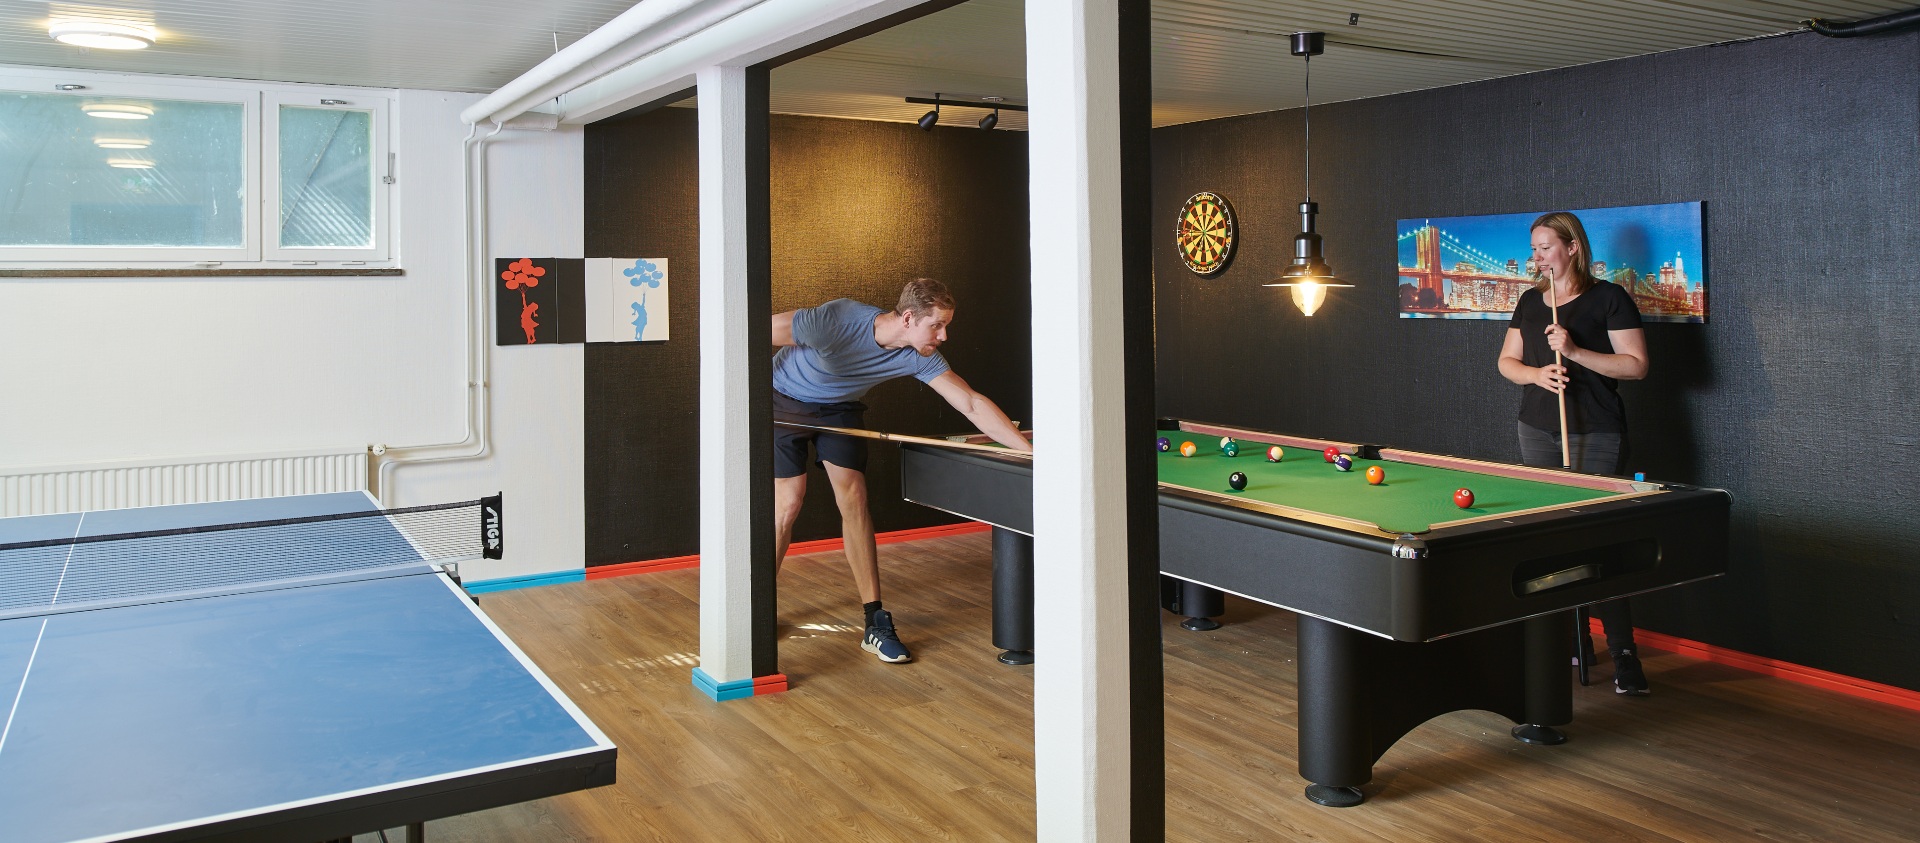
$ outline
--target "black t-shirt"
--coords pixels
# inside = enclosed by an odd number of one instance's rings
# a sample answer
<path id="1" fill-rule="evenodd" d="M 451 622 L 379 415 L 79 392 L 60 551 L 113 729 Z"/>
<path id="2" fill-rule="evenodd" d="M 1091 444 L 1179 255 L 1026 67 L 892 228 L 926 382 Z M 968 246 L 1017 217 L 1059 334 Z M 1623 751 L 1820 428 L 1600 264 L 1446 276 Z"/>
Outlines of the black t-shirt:
<path id="1" fill-rule="evenodd" d="M 1566 328 L 1574 345 L 1583 349 L 1608 354 L 1614 353 L 1608 331 L 1642 328 L 1640 313 L 1630 295 L 1622 288 L 1608 281 L 1598 281 L 1586 292 L 1559 307 L 1559 322 Z M 1616 380 L 1596 373 L 1570 360 L 1564 360 L 1570 381 L 1566 394 L 1567 428 L 1570 433 L 1626 432 L 1624 405 L 1618 393 Z M 1554 363 L 1554 355 L 1547 342 L 1545 330 L 1552 322 L 1552 314 L 1542 294 L 1537 289 L 1523 293 L 1512 316 L 1511 327 L 1519 330 L 1523 340 L 1523 363 L 1539 368 Z M 1558 399 L 1555 394 L 1530 383 L 1524 386 L 1519 420 L 1543 431 L 1559 431 Z"/>

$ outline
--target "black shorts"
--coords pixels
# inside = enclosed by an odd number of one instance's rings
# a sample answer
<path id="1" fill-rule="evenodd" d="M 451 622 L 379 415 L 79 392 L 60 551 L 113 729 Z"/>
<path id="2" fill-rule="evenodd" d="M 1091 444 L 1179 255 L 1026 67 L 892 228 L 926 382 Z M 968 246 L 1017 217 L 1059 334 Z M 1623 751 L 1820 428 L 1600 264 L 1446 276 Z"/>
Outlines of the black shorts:
<path id="1" fill-rule="evenodd" d="M 775 478 L 802 477 L 807 471 L 808 444 L 812 443 L 817 462 L 822 461 L 864 473 L 867 463 L 866 439 L 776 425 L 773 432 Z M 772 412 L 774 420 L 846 428 L 864 428 L 865 403 L 857 401 L 818 404 L 796 400 L 775 390 L 772 397 Z"/>

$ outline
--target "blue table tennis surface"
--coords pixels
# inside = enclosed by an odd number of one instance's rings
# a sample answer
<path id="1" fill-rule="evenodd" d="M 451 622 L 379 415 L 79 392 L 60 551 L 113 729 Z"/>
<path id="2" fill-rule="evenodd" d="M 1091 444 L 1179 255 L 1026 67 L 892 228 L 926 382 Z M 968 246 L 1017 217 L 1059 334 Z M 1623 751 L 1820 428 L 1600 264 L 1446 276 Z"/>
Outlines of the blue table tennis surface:
<path id="1" fill-rule="evenodd" d="M 378 801 L 383 791 L 402 792 L 573 756 L 611 757 L 612 744 L 437 568 L 416 559 L 404 536 L 376 517 L 348 540 L 388 544 L 397 555 L 390 564 L 342 570 L 269 571 L 266 583 L 174 561 L 181 570 L 127 571 L 123 559 L 89 568 L 84 556 L 105 546 L 79 544 L 0 558 L 0 816 L 0 836 L 9 841 L 115 840 L 159 836 L 182 829 L 248 822 L 347 800 Z M 96 535 L 370 509 L 373 503 L 361 492 L 0 520 L 0 543 L 76 535 Z M 46 556 L 70 555 L 55 569 Z"/>

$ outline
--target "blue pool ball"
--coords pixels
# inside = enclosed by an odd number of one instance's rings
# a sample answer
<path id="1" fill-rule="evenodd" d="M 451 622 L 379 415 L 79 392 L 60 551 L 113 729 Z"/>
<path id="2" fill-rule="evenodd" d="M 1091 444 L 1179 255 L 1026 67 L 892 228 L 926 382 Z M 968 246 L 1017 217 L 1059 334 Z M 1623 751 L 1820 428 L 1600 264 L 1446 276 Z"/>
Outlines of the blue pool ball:
<path id="1" fill-rule="evenodd" d="M 1159 437 L 1156 441 L 1156 449 L 1160 452 L 1167 452 L 1171 450 L 1172 444 L 1169 438 L 1165 437 Z"/>
<path id="2" fill-rule="evenodd" d="M 1235 491 L 1243 491 L 1246 487 L 1248 483 L 1248 478 L 1244 473 L 1236 471 L 1230 474 L 1228 480 L 1228 484 L 1231 489 Z"/>
<path id="3" fill-rule="evenodd" d="M 1236 457 L 1239 451 L 1237 443 L 1232 441 L 1228 441 L 1221 446 L 1222 454 L 1227 457 Z"/>
<path id="4" fill-rule="evenodd" d="M 1333 463 L 1336 469 L 1344 472 L 1351 471 L 1353 463 L 1351 458 L 1345 454 L 1340 454 L 1334 458 Z"/>

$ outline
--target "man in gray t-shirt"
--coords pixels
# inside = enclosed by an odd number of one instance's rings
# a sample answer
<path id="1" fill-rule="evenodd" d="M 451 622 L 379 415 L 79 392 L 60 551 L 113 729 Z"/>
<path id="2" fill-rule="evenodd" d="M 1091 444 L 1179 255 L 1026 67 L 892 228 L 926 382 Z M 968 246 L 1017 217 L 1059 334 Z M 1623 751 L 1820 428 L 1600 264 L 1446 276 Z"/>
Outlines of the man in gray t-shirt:
<path id="1" fill-rule="evenodd" d="M 1030 451 L 1030 444 L 995 403 L 975 391 L 951 370 L 936 348 L 945 342 L 954 311 L 953 297 L 944 285 L 929 278 L 907 283 L 893 312 L 847 299 L 775 315 L 772 321 L 773 342 L 779 349 L 773 360 L 773 409 L 776 420 L 845 428 L 865 428 L 861 399 L 871 387 L 892 378 L 911 376 L 927 384 L 985 433 L 1009 448 Z M 843 520 L 843 544 L 866 615 L 862 648 L 893 664 L 912 660 L 909 651 L 899 640 L 889 613 L 882 608 L 874 527 L 867 503 L 865 439 L 776 425 L 774 433 L 775 459 L 776 571 L 786 552 L 805 494 L 809 442 L 832 485 Z"/>

